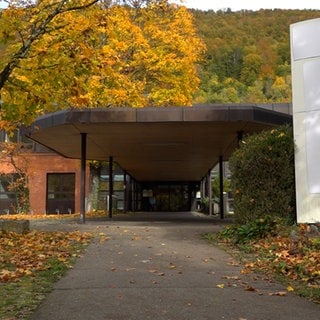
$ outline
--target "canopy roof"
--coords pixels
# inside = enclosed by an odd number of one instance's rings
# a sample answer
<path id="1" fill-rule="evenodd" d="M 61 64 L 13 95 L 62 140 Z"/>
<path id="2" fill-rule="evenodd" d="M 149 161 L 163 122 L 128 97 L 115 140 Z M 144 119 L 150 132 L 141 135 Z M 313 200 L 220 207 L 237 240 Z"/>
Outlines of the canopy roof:
<path id="1" fill-rule="evenodd" d="M 226 161 L 237 147 L 239 136 L 243 134 L 251 134 L 286 123 L 291 123 L 290 105 L 200 105 L 202 106 L 158 108 L 154 107 L 138 108 L 115 108 L 79 109 L 66 110 L 48 114 L 37 119 L 29 129 L 29 137 L 35 141 L 47 147 L 68 158 L 81 158 L 81 133 L 87 133 L 86 158 L 92 160 L 107 160 L 112 156 L 115 161 L 134 178 L 138 181 L 200 181 L 219 161 L 220 156 Z M 272 110 L 281 108 L 281 112 Z"/>

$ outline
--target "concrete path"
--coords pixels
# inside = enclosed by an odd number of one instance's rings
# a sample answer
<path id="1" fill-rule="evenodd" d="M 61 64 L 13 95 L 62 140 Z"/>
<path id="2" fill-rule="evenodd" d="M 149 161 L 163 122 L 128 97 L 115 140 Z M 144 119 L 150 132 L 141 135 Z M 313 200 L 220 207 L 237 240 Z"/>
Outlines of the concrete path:
<path id="1" fill-rule="evenodd" d="M 221 228 L 221 220 L 196 217 L 190 213 L 165 215 L 154 213 L 148 213 L 127 219 L 116 217 L 112 220 L 96 221 L 87 221 L 86 225 L 78 225 L 79 229 L 105 234 L 110 239 L 105 241 L 96 241 L 88 247 L 83 257 L 79 259 L 73 269 L 55 285 L 54 290 L 36 311 L 31 319 L 38 320 L 147 320 L 190 320 L 214 319 L 239 320 L 299 320 L 303 319 L 320 320 L 320 306 L 289 293 L 285 297 L 277 294 L 286 291 L 284 287 L 261 276 L 240 274 L 242 268 L 230 255 L 201 239 L 201 233 L 217 231 Z M 64 227 L 74 228 L 76 224 L 70 224 Z M 41 229 L 41 225 L 35 226 Z"/>

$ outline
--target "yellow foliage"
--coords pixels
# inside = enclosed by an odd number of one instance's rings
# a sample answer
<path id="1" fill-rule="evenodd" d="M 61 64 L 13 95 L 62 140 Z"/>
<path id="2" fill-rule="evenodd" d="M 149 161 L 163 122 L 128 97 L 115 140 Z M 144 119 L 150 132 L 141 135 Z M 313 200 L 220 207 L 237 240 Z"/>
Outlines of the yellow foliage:
<path id="1" fill-rule="evenodd" d="M 37 115 L 65 108 L 78 107 L 129 106 L 133 107 L 154 106 L 172 106 L 191 105 L 193 95 L 199 84 L 196 65 L 201 59 L 206 47 L 197 35 L 192 16 L 186 8 L 170 5 L 165 0 L 139 9 L 116 5 L 106 8 L 99 5 L 92 6 L 84 10 L 67 11 L 53 19 L 43 36 L 34 42 L 28 55 L 18 61 L 19 67 L 12 72 L 10 79 L 1 90 L 2 98 L 4 102 L 2 117 L 12 122 L 30 123 Z M 44 0 L 32 8 L 8 9 L 3 12 L 8 18 L 0 20 L 0 33 L 7 32 L 5 49 L 0 49 L 3 58 L 0 63 L 0 71 L 29 38 L 34 31 L 49 14 L 48 1 Z M 85 0 L 79 0 L 79 4 L 85 4 Z M 18 31 L 21 37 L 16 37 Z"/>
<path id="2" fill-rule="evenodd" d="M 70 261 L 73 252 L 72 248 L 76 243 L 81 244 L 88 244 L 90 241 L 93 235 L 88 233 L 81 233 L 78 231 L 68 233 L 60 232 L 52 232 L 50 233 L 34 231 L 26 234 L 17 234 L 12 232 L 0 233 L 0 283 L 7 282 L 19 281 L 20 278 L 26 276 L 34 276 L 35 272 L 46 270 L 50 268 L 49 260 L 57 259 L 67 265 Z M 10 271 L 5 267 L 10 264 Z"/>

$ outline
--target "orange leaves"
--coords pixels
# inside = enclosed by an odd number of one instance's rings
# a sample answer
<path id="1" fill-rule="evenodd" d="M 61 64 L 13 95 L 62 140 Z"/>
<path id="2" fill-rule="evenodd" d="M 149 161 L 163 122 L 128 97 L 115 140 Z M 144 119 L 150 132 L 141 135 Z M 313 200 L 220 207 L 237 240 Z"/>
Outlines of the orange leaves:
<path id="1" fill-rule="evenodd" d="M 55 232 L 50 233 L 40 232 L 32 232 L 27 234 L 5 233 L 0 233 L 0 282 L 17 281 L 22 277 L 27 276 L 33 276 L 35 272 L 45 270 L 50 268 L 50 260 L 55 259 L 63 263 L 68 266 L 72 257 L 74 257 L 76 251 L 76 247 L 82 245 L 87 244 L 91 238 L 91 234 L 76 231 L 71 233 Z"/>
<path id="2" fill-rule="evenodd" d="M 246 274 L 251 271 L 263 271 L 271 273 L 278 273 L 290 279 L 290 280 L 305 283 L 310 287 L 320 289 L 320 241 L 319 236 L 313 237 L 308 234 L 308 226 L 304 225 L 300 225 L 298 230 L 294 232 L 291 232 L 291 236 L 282 236 L 280 235 L 260 240 L 251 245 L 256 258 L 255 260 L 245 264 L 242 274 Z M 286 291 L 295 291 L 294 287 L 289 286 Z M 274 295 L 282 295 L 281 292 Z"/>
<path id="3" fill-rule="evenodd" d="M 279 225 L 279 232 L 274 236 L 269 235 L 261 239 L 248 241 L 247 243 L 237 246 L 237 250 L 243 251 L 248 254 L 247 259 L 241 272 L 241 274 L 246 276 L 250 273 L 255 272 L 262 273 L 272 277 L 276 276 L 287 284 L 287 290 L 269 293 L 272 296 L 286 296 L 290 291 L 307 297 L 319 303 L 320 291 L 320 234 L 319 229 L 320 225 L 302 225 L 291 227 Z M 232 249 L 236 248 L 229 242 L 223 242 L 227 245 L 231 245 Z M 262 294 L 261 290 L 257 290 L 258 294 Z"/>

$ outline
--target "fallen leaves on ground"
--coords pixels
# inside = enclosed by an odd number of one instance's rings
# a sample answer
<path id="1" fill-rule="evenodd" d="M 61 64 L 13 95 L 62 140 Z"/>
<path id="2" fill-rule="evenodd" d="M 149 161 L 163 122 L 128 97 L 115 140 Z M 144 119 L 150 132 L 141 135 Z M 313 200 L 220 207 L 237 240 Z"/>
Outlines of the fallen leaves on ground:
<path id="1" fill-rule="evenodd" d="M 306 238 L 292 239 L 288 237 L 277 236 L 260 240 L 255 246 L 257 252 L 263 253 L 263 258 L 260 257 L 253 262 L 247 263 L 245 266 L 246 269 L 263 269 L 267 271 L 271 270 L 284 275 L 293 280 L 298 280 L 309 283 L 311 285 L 320 286 L 320 240 L 318 239 Z"/>
<path id="2" fill-rule="evenodd" d="M 77 231 L 67 233 L 63 232 L 40 232 L 34 231 L 26 234 L 19 234 L 12 232 L 0 232 L 0 282 L 20 281 L 18 280 L 25 276 L 34 276 L 36 271 L 42 271 L 50 268 L 50 262 L 54 259 L 69 266 L 70 259 L 77 257 L 80 251 L 74 249 L 88 243 L 93 235 L 86 233 L 81 233 Z"/>
<path id="3" fill-rule="evenodd" d="M 250 254 L 241 272 L 244 275 L 253 272 L 263 272 L 272 275 L 280 275 L 291 283 L 287 287 L 287 292 L 283 292 L 273 293 L 272 295 L 284 296 L 288 292 L 296 291 L 299 286 L 299 294 L 309 295 L 302 291 L 306 288 L 311 290 L 311 299 L 320 303 L 320 240 L 319 235 L 315 236 L 310 236 L 308 232 L 309 225 L 302 224 L 297 227 L 293 235 L 278 234 L 275 236 L 269 236 L 263 239 L 253 240 L 241 247 L 239 246 L 240 251 L 245 250 L 249 250 Z M 302 285 L 304 289 L 301 290 Z"/>
<path id="4" fill-rule="evenodd" d="M 51 220 L 68 219 L 80 218 L 80 214 L 79 213 L 69 214 L 27 214 L 21 213 L 23 214 L 11 214 L 1 215 L 1 219 L 12 220 L 40 220 L 47 219 Z M 99 217 L 105 217 L 109 214 L 105 211 L 99 210 L 101 211 L 97 211 L 87 212 L 86 214 L 86 218 Z"/>

